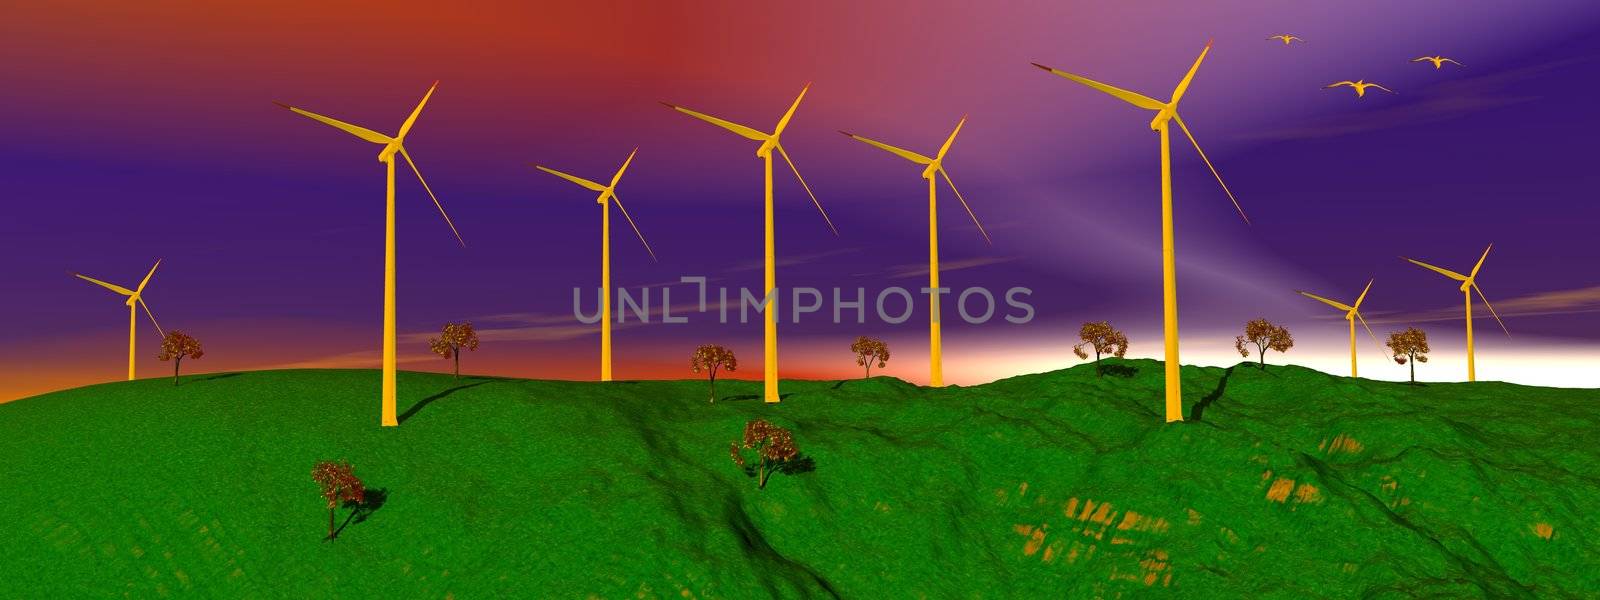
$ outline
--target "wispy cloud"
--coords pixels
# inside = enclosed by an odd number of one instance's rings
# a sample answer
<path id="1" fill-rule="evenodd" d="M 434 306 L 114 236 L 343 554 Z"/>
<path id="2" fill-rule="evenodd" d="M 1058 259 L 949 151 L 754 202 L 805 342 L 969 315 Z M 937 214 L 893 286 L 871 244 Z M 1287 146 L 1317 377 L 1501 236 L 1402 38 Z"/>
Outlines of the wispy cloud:
<path id="1" fill-rule="evenodd" d="M 841 248 L 807 254 L 802 254 L 775 258 L 775 266 L 794 266 L 812 262 L 826 258 L 859 252 L 858 248 Z M 725 270 L 729 272 L 760 270 L 764 268 L 764 261 L 745 261 Z"/>
<path id="2" fill-rule="evenodd" d="M 269 365 L 251 368 L 262 370 L 285 369 L 325 369 L 348 368 L 374 368 L 381 365 L 381 356 L 379 351 L 365 350 L 332 355 L 301 361 Z M 397 362 L 401 364 L 408 364 L 434 361 L 439 357 L 429 354 L 398 355 Z"/>
<path id="3" fill-rule="evenodd" d="M 1009 257 L 983 257 L 941 262 L 940 269 L 941 273 L 952 271 L 1005 263 L 1017 260 L 1015 256 Z M 925 263 L 897 265 L 889 268 L 887 272 L 887 277 L 894 278 L 903 278 L 925 276 L 929 274 L 930 270 L 929 265 Z"/>
<path id="4" fill-rule="evenodd" d="M 1499 301 L 1491 299 L 1498 314 L 1503 318 L 1600 312 L 1600 285 L 1592 287 L 1542 292 Z M 1464 320 L 1464 309 L 1460 303 L 1451 306 L 1415 312 L 1381 313 L 1369 316 L 1369 322 L 1389 324 Z"/>

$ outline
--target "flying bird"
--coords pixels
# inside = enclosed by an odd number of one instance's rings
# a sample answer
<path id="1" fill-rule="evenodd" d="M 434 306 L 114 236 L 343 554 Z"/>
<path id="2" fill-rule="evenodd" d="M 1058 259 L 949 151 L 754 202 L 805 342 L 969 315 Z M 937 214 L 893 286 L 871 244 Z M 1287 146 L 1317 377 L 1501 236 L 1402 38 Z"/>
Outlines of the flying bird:
<path id="1" fill-rule="evenodd" d="M 1457 61 L 1443 56 L 1422 56 L 1411 60 L 1410 62 L 1431 62 L 1436 69 L 1442 69 L 1443 63 L 1447 62 L 1452 63 L 1458 66 L 1465 66 Z"/>
<path id="2" fill-rule="evenodd" d="M 1290 45 L 1293 41 L 1306 42 L 1301 38 L 1287 34 L 1281 34 L 1268 37 L 1267 40 L 1281 40 L 1284 45 Z"/>
<path id="3" fill-rule="evenodd" d="M 1393 91 L 1377 83 L 1369 83 L 1362 80 L 1351 81 L 1345 80 L 1327 86 L 1323 89 L 1329 89 L 1337 87 L 1346 86 L 1354 88 L 1357 94 L 1358 98 L 1364 97 L 1367 87 L 1375 87 L 1386 92 L 1393 94 Z"/>

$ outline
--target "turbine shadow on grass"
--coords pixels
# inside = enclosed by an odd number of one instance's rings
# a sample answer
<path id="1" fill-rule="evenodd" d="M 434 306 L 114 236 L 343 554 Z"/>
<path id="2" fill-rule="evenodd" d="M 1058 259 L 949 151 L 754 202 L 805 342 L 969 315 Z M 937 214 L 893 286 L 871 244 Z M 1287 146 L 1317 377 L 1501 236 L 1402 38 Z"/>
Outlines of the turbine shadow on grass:
<path id="1" fill-rule="evenodd" d="M 721 397 L 717 399 L 721 401 L 737 401 L 760 400 L 761 396 L 754 394 L 743 394 Z M 789 393 L 780 393 L 780 401 L 787 400 L 794 395 L 794 391 Z"/>
<path id="2" fill-rule="evenodd" d="M 200 382 L 237 377 L 243 373 L 233 372 L 231 373 L 224 373 L 205 376 L 191 376 L 190 380 L 194 382 Z"/>
<path id="3" fill-rule="evenodd" d="M 1234 367 L 1229 367 L 1224 370 L 1224 374 L 1213 391 L 1194 404 L 1192 408 L 1189 420 L 1197 422 L 1203 421 L 1203 414 L 1206 408 L 1219 399 L 1225 392 L 1229 377 L 1232 375 Z"/>
<path id="4" fill-rule="evenodd" d="M 398 422 L 402 424 L 411 418 L 417 413 L 430 404 L 436 401 L 444 398 L 458 391 L 491 383 L 499 380 L 481 380 L 474 383 L 459 385 L 452 387 L 422 399 L 398 416 Z"/>
<path id="5" fill-rule="evenodd" d="M 365 502 L 359 503 L 352 501 L 345 501 L 342 507 L 352 509 L 345 520 L 336 530 L 331 539 L 337 539 L 339 535 L 345 528 L 353 523 L 361 523 L 367 520 L 373 513 L 382 508 L 388 498 L 388 492 L 386 488 L 366 489 L 365 496 Z"/>

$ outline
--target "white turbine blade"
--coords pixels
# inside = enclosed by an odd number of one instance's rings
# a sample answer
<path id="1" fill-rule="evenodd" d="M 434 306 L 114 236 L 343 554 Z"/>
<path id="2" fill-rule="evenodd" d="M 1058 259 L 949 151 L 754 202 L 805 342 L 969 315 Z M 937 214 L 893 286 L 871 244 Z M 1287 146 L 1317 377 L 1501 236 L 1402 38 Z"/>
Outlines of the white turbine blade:
<path id="1" fill-rule="evenodd" d="M 101 286 L 124 296 L 133 296 L 135 292 L 126 288 L 89 277 L 78 273 L 73 274 L 79 278 Z"/>
<path id="2" fill-rule="evenodd" d="M 369 129 L 301 109 L 279 102 L 274 103 L 294 112 L 321 122 L 344 131 L 364 140 L 378 144 L 388 144 L 394 139 Z"/>
<path id="3" fill-rule="evenodd" d="M 776 148 L 793 172 L 824 219 L 829 228 L 836 237 L 839 235 L 837 230 L 828 215 L 819 202 L 781 144 L 777 144 Z"/>
<path id="4" fill-rule="evenodd" d="M 1450 270 L 1438 267 L 1409 258 L 1401 257 L 1409 262 L 1436 272 L 1458 281 L 1466 281 L 1469 277 Z"/>
<path id="5" fill-rule="evenodd" d="M 1480 298 L 1488 308 L 1491 314 L 1500 325 L 1507 336 L 1510 337 L 1509 331 L 1481 290 L 1475 282 L 1472 285 L 1473 290 L 1477 292 Z"/>
<path id="6" fill-rule="evenodd" d="M 659 262 L 651 247 L 648 243 L 635 223 L 614 191 L 608 192 L 611 199 L 615 202 L 632 229 L 634 230 L 638 238 L 644 246 L 651 257 L 653 262 Z"/>
<path id="7" fill-rule="evenodd" d="M 1165 108 L 1165 104 L 1147 96 L 1062 71 L 1036 63 L 1031 63 L 1036 67 L 1065 78 L 1104 92 L 1140 108 L 1159 111 Z"/>
<path id="8" fill-rule="evenodd" d="M 616 172 L 610 182 L 609 188 L 614 188 L 618 183 L 637 152 L 637 146 L 629 155 L 621 166 Z"/>
<path id="9" fill-rule="evenodd" d="M 906 159 L 914 163 L 925 165 L 932 163 L 933 159 L 912 151 L 900 148 L 849 132 L 845 131 L 839 132 L 849 137 Z"/>
<path id="10" fill-rule="evenodd" d="M 1490 244 L 1485 251 L 1468 275 L 1469 278 L 1474 278 L 1484 263 L 1488 254 L 1492 248 L 1492 244 Z"/>
<path id="11" fill-rule="evenodd" d="M 418 168 L 403 146 L 402 145 L 399 152 L 411 168 L 427 192 L 462 247 L 465 247 L 465 243 L 453 222 L 421 174 Z"/>
<path id="12" fill-rule="evenodd" d="M 1304 291 L 1296 290 L 1298 294 L 1316 300 L 1340 310 L 1347 312 L 1353 310 L 1353 307 L 1321 296 Z"/>
<path id="13" fill-rule="evenodd" d="M 1247 216 L 1231 191 L 1221 177 L 1219 173 L 1212 164 L 1184 122 L 1175 111 L 1172 116 L 1210 170 L 1225 192 L 1246 224 L 1251 224 Z"/>
<path id="14" fill-rule="evenodd" d="M 943 176 L 947 184 L 951 189 L 957 195 L 958 199 L 977 227 L 984 238 L 987 244 L 992 246 L 992 240 L 962 195 L 953 183 L 945 169 L 941 166 L 938 170 L 939 174 Z"/>
<path id="15" fill-rule="evenodd" d="M 424 106 L 427 102 L 436 88 L 439 82 L 436 80 L 429 89 L 414 110 L 408 117 L 400 129 L 396 137 L 403 140 L 417 119 Z"/>
<path id="16" fill-rule="evenodd" d="M 154 273 L 161 262 L 159 258 L 152 268 L 138 286 L 135 291 L 137 293 L 142 292 L 153 276 Z"/>
<path id="17" fill-rule="evenodd" d="M 533 166 L 537 169 L 556 176 L 583 187 L 592 191 L 603 192 L 607 189 L 604 185 L 579 177 L 539 165 L 535 164 Z"/>
<path id="18" fill-rule="evenodd" d="M 954 140 L 967 119 L 967 117 L 963 116 L 936 155 L 936 159 L 942 160 L 952 145 Z"/>
<path id="19" fill-rule="evenodd" d="M 662 102 L 664 106 L 726 129 L 749 139 L 759 141 L 766 141 L 770 136 L 752 128 L 680 106 Z"/>
<path id="20" fill-rule="evenodd" d="M 1363 291 L 1358 297 L 1354 304 L 1353 308 L 1359 308 L 1359 307 L 1370 289 L 1370 288 L 1373 283 L 1374 279 L 1369 279 L 1369 282 L 1366 286 Z"/>

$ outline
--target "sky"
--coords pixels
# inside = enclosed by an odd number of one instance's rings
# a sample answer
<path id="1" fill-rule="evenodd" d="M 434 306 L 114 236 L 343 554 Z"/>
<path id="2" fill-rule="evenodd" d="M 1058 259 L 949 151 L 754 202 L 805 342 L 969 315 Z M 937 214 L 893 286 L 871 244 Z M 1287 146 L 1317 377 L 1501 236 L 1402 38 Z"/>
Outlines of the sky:
<path id="1" fill-rule="evenodd" d="M 639 152 L 616 191 L 660 259 L 654 262 L 613 211 L 613 283 L 636 294 L 670 289 L 678 323 L 621 323 L 615 332 L 617 378 L 689 378 L 688 357 L 698 343 L 725 344 L 743 358 L 737 376 L 760 376 L 761 325 L 692 310 L 698 287 L 678 279 L 705 276 L 711 289 L 761 286 L 761 167 L 752 142 L 661 107 L 663 100 L 769 130 L 805 84 L 812 85 L 782 140 L 840 233 L 834 236 L 781 161 L 774 168 L 779 287 L 866 290 L 867 322 L 832 323 L 830 297 L 819 312 L 779 326 L 783 377 L 848 377 L 858 372 L 846 347 L 858 334 L 886 338 L 894 354 L 883 375 L 927 381 L 926 300 L 906 323 L 885 323 L 870 312 L 880 290 L 926 287 L 928 202 L 919 166 L 840 136 L 843 129 L 931 154 L 963 115 L 968 119 L 944 164 L 994 241 L 988 245 L 946 187 L 938 205 L 943 285 L 992 289 L 997 315 L 981 326 L 961 322 L 948 298 L 943 312 L 946 381 L 965 385 L 1070 366 L 1078 325 L 1105 319 L 1129 333 L 1132 357 L 1161 356 L 1159 161 L 1149 113 L 1028 65 L 1035 61 L 1165 99 L 1208 41 L 1215 43 L 1181 104 L 1183 117 L 1251 218 L 1245 224 L 1185 139 L 1171 142 L 1183 363 L 1235 365 L 1234 339 L 1247 319 L 1265 316 L 1294 332 L 1296 347 L 1267 360 L 1347 373 L 1347 331 L 1341 313 L 1293 293 L 1300 288 L 1347 302 L 1375 280 L 1362 310 L 1379 336 L 1412 325 L 1428 331 L 1434 351 L 1419 380 L 1465 380 L 1463 302 L 1454 282 L 1400 260 L 1402 254 L 1464 272 L 1494 243 L 1478 281 L 1511 334 L 1475 307 L 1478 379 L 1600 388 L 1600 246 L 1594 243 L 1596 173 L 1587 151 L 1600 120 L 1589 105 L 1600 79 L 1600 5 L 1591 2 L 1479 3 L 1068 2 L 560 3 L 243 3 L 71 1 L 0 6 L 0 191 L 6 210 L 0 221 L 0 400 L 119 379 L 126 373 L 126 314 L 120 297 L 71 277 L 73 271 L 129 286 L 163 260 L 144 296 L 164 327 L 196 335 L 207 350 L 186 372 L 298 367 L 376 368 L 381 330 L 383 175 L 377 147 L 278 108 L 278 100 L 392 134 L 435 79 L 440 83 L 406 144 L 467 243 L 460 247 L 406 167 L 397 174 L 400 368 L 447 371 L 425 342 L 444 322 L 472 320 L 484 344 L 462 360 L 470 373 L 587 380 L 598 377 L 598 328 L 573 318 L 574 287 L 592 310 L 599 277 L 600 209 L 591 193 L 531 168 L 533 162 L 604 181 L 635 147 Z M 1362 332 L 1361 375 L 1400 380 L 1408 375 Z M 169 375 L 152 328 L 141 318 L 139 376 Z M 1003 292 L 1028 287 L 1032 321 L 1009 323 Z M 1379 82 L 1395 94 L 1322 88 L 1347 78 Z M 1440 70 L 1409 59 L 1435 53 L 1461 61 Z M 1265 38 L 1283 32 L 1306 40 L 1289 46 Z"/>

